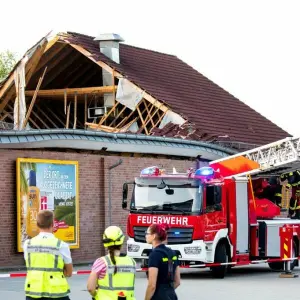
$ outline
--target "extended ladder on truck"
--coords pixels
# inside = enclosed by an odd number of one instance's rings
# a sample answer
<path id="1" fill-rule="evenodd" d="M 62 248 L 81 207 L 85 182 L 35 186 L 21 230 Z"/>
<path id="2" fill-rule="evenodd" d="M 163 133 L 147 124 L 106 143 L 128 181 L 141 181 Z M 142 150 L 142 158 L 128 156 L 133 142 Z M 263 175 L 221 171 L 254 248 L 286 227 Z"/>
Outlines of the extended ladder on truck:
<path id="1" fill-rule="evenodd" d="M 210 166 L 217 170 L 219 169 L 224 178 L 234 178 L 246 176 L 258 177 L 259 178 L 265 177 L 278 176 L 284 173 L 289 173 L 300 169 L 300 137 L 289 137 L 284 139 L 265 145 L 234 155 L 221 159 L 210 162 Z M 287 256 L 289 259 L 284 260 L 284 269 L 285 273 L 281 274 L 281 277 L 295 277 L 296 275 L 291 272 L 291 264 L 294 258 L 299 259 L 299 250 L 296 256 L 294 253 L 294 249 L 299 249 L 299 224 L 296 219 L 293 224 L 292 220 L 288 221 L 282 220 L 282 227 L 288 226 L 292 231 L 292 237 L 290 241 L 289 253 Z M 275 261 L 278 259 L 266 259 L 272 269 L 277 269 L 280 265 L 280 263 Z M 295 240 L 292 238 L 298 235 L 298 246 L 294 247 Z M 269 220 L 273 225 L 277 222 L 280 222 L 280 218 L 279 221 L 275 220 Z M 264 262 L 264 260 L 259 260 L 255 263 Z M 284 245 L 284 251 L 286 251 L 286 245 Z"/>
<path id="2" fill-rule="evenodd" d="M 253 175 L 254 176 L 259 173 L 259 176 L 276 176 L 283 173 L 292 172 L 300 168 L 300 137 L 289 137 L 263 146 L 262 146 L 240 153 L 221 159 L 210 162 L 210 166 L 215 169 L 219 169 L 221 173 L 225 177 Z"/>
<path id="3" fill-rule="evenodd" d="M 246 265 L 260 263 L 268 263 L 272 269 L 278 269 L 277 262 L 280 268 L 283 263 L 283 259 L 293 261 L 298 258 L 300 246 L 300 220 L 279 217 L 281 212 L 279 207 L 267 198 L 259 198 L 255 196 L 251 178 L 245 180 L 247 176 L 255 178 L 276 176 L 300 169 L 300 137 L 290 137 L 221 159 L 210 162 L 210 168 L 202 168 L 182 174 L 175 172 L 171 174 L 160 173 L 159 168 L 155 167 L 144 169 L 148 171 L 154 169 L 151 174 L 146 172 L 142 174 L 158 181 L 151 184 L 161 190 L 166 189 L 167 184 L 162 180 L 166 177 L 175 186 L 179 174 L 185 180 L 194 179 L 199 180 L 199 187 L 196 191 L 193 201 L 197 202 L 197 198 L 201 198 L 201 207 L 193 214 L 175 206 L 176 217 L 186 219 L 185 225 L 175 226 L 176 230 L 171 238 L 170 247 L 179 254 L 184 267 L 195 268 L 210 267 L 217 278 L 223 278 L 229 265 Z M 172 215 L 172 211 L 164 210 L 153 213 L 150 208 L 146 210 L 134 211 L 129 215 L 129 223 L 130 236 L 128 244 L 132 257 L 146 260 L 151 250 L 144 240 L 139 238 L 145 231 L 146 226 L 154 222 L 159 222 L 157 218 L 165 219 L 165 215 Z M 287 257 L 282 257 L 281 252 L 280 227 L 292 227 L 296 234 L 289 248 L 295 252 L 289 253 Z M 192 233 L 188 244 L 180 240 L 188 228 Z M 174 204 L 185 203 L 179 202 L 181 195 L 179 194 L 178 199 L 174 198 Z M 156 214 L 155 219 L 150 217 L 148 222 L 146 215 Z M 266 180 L 256 180 L 256 185 Z M 150 185 L 145 178 L 145 186 Z M 172 196 L 167 201 L 172 204 Z M 135 200 L 140 198 L 135 196 Z M 180 237 L 175 239 L 175 235 Z"/>

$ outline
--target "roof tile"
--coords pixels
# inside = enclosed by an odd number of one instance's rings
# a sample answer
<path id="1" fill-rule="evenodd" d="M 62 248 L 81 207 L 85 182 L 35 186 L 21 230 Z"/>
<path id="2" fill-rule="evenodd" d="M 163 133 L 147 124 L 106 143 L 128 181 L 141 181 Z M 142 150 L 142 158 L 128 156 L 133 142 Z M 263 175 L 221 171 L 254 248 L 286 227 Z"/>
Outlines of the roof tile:
<path id="1" fill-rule="evenodd" d="M 265 144 L 289 136 L 289 134 L 279 127 L 213 82 L 184 62 L 175 56 L 132 46 L 120 43 L 120 64 L 115 63 L 101 53 L 100 54 L 98 42 L 93 41 L 93 37 L 71 32 L 69 32 L 70 37 L 67 39 L 73 43 L 80 45 L 92 54 L 95 59 L 103 61 L 124 75 L 129 80 L 133 82 L 161 101 L 169 105 L 173 110 L 181 115 L 196 127 L 212 136 L 217 135 L 228 135 L 230 140 L 234 141 L 258 144 Z M 163 133 L 167 136 L 172 136 L 172 133 Z M 189 137 L 197 138 L 197 134 Z M 155 132 L 161 134 L 163 132 L 156 131 Z"/>

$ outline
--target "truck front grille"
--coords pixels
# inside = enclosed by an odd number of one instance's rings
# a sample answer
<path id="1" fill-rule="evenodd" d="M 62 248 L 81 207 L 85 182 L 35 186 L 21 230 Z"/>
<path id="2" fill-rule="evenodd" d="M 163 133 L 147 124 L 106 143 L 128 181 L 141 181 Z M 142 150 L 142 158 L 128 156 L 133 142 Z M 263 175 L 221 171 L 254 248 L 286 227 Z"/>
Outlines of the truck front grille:
<path id="1" fill-rule="evenodd" d="M 172 228 L 168 230 L 168 237 L 167 244 L 171 245 L 174 244 L 187 244 L 192 243 L 193 228 Z M 145 234 L 146 232 L 148 227 L 137 227 L 137 226 L 133 228 L 134 230 L 134 240 L 137 242 L 145 243 L 146 241 Z"/>

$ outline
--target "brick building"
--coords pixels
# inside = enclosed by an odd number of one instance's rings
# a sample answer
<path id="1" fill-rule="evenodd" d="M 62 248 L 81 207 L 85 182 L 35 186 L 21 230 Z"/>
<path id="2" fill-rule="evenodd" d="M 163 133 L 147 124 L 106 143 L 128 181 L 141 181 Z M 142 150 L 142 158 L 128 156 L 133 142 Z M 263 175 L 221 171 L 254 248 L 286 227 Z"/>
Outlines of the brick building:
<path id="1" fill-rule="evenodd" d="M 0 255 L 0 266 L 14 266 L 23 264 L 22 254 L 16 252 L 16 159 L 20 157 L 79 161 L 80 235 L 80 249 L 72 250 L 75 262 L 92 260 L 103 253 L 101 246 L 101 235 L 107 221 L 108 191 L 108 168 L 122 157 L 123 163 L 112 171 L 112 182 L 113 222 L 125 228 L 127 212 L 121 209 L 121 190 L 123 181 L 132 180 L 145 166 L 162 165 L 167 169 L 174 167 L 182 171 L 192 166 L 198 161 L 202 163 L 283 138 L 289 134 L 173 55 L 166 54 L 126 45 L 118 35 L 102 35 L 96 38 L 72 32 L 60 34 L 52 38 L 44 37 L 28 51 L 5 80 L 0 83 L 0 137 L 1 180 L 0 185 L 0 242 L 3 246 Z"/>
<path id="2" fill-rule="evenodd" d="M 184 171 L 195 164 L 195 156 L 200 155 L 210 160 L 230 155 L 234 151 L 201 142 L 187 141 L 176 139 L 157 137 L 140 137 L 133 135 L 128 135 L 125 142 L 119 135 L 110 138 L 108 134 L 69 130 L 53 131 L 36 131 L 30 131 L 30 140 L 28 133 L 8 132 L 0 132 L 0 156 L 2 180 L 0 182 L 1 197 L 0 208 L 0 243 L 2 247 L 0 254 L 0 266 L 15 266 L 24 264 L 22 253 L 17 253 L 16 178 L 16 158 L 36 158 L 66 160 L 74 160 L 79 162 L 80 244 L 80 249 L 73 249 L 72 253 L 75 262 L 89 262 L 104 252 L 101 246 L 101 236 L 108 221 L 108 168 L 122 158 L 122 164 L 112 171 L 112 221 L 126 230 L 126 222 L 127 212 L 121 209 L 122 183 L 133 179 L 144 167 L 158 165 L 170 170 L 174 166 L 178 170 Z M 96 150 L 96 148 L 101 149 L 101 140 L 105 137 L 108 150 Z M 83 136 L 88 138 L 83 146 L 82 140 Z M 205 164 L 206 160 L 201 159 L 201 163 Z M 153 148 L 149 152 L 149 147 Z"/>

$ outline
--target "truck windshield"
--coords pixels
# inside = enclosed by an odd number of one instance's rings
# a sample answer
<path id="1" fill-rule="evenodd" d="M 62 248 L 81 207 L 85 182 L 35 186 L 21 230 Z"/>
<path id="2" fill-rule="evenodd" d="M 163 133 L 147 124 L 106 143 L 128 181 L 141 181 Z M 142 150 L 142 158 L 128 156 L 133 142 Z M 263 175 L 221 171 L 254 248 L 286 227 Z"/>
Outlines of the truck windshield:
<path id="1" fill-rule="evenodd" d="M 185 213 L 200 212 L 202 207 L 202 186 L 200 185 L 198 180 L 186 179 L 168 179 L 136 178 L 131 205 L 131 210 L 160 211 L 165 211 L 177 213 Z M 157 187 L 161 184 L 160 188 Z"/>

